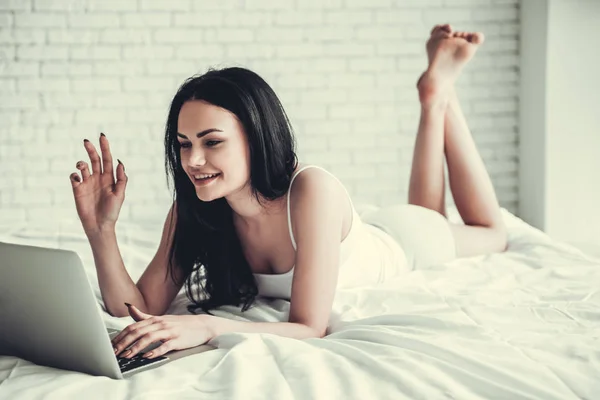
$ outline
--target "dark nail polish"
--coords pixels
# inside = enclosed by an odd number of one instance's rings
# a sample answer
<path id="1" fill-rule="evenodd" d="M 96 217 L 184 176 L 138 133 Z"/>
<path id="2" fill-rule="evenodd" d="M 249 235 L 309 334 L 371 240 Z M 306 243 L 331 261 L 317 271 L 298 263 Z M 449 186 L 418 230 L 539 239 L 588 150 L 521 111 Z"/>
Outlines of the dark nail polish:
<path id="1" fill-rule="evenodd" d="M 131 307 L 131 304 L 126 302 L 124 303 L 128 308 Z"/>
<path id="2" fill-rule="evenodd" d="M 105 135 L 106 134 L 102 133 L 100 135 L 105 137 Z"/>
<path id="3" fill-rule="evenodd" d="M 75 181 L 80 182 L 80 177 L 79 176 L 75 176 L 74 179 Z"/>
<path id="4" fill-rule="evenodd" d="M 118 159 L 117 158 L 118 163 L 122 165 L 123 163 Z"/>
<path id="5" fill-rule="evenodd" d="M 89 140 L 88 139 L 84 139 L 84 142 L 89 142 Z"/>

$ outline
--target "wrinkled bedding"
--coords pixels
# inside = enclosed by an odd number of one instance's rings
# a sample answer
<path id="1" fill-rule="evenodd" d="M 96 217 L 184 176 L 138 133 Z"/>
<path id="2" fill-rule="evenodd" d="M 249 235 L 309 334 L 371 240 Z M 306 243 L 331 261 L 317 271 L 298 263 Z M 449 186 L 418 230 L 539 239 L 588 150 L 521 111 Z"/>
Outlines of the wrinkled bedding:
<path id="1" fill-rule="evenodd" d="M 414 271 L 378 286 L 341 290 L 337 293 L 327 337 L 320 339 L 296 340 L 269 334 L 224 334 L 209 342 L 217 349 L 184 358 L 120 381 L 40 366 L 15 357 L 0 356 L 0 399 L 153 399 L 176 398 L 233 399 L 599 399 L 600 393 L 600 260 L 553 239 L 502 209 L 509 231 L 509 250 L 504 253 L 464 258 Z M 30 224 L 0 223 L 0 241 L 69 249 L 79 252 L 98 301 L 102 304 L 91 251 L 78 220 Z M 125 264 L 134 280 L 138 278 L 155 253 L 162 227 L 161 223 L 147 225 L 117 224 L 118 240 Z M 259 298 L 255 307 L 244 313 L 233 307 L 223 307 L 214 313 L 219 316 L 252 321 L 286 321 L 289 301 Z M 134 321 L 129 318 L 115 318 L 104 312 L 103 317 L 108 327 L 123 328 Z M 185 314 L 187 301 L 182 290 L 167 313 Z M 454 208 L 450 213 L 453 219 L 459 218 Z"/>

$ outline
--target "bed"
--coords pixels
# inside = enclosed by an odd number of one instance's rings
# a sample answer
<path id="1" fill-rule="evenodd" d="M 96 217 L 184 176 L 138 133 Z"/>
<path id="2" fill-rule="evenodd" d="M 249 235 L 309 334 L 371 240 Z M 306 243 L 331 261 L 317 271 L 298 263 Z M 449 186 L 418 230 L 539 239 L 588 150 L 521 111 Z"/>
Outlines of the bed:
<path id="1" fill-rule="evenodd" d="M 505 253 L 465 258 L 415 271 L 381 285 L 337 292 L 327 337 L 320 339 L 296 340 L 269 334 L 224 334 L 209 342 L 217 349 L 184 358 L 120 381 L 36 365 L 19 358 L 0 356 L 0 399 L 153 399 L 176 398 L 233 399 L 600 399 L 600 260 L 565 243 L 556 241 L 502 208 L 503 217 L 509 229 L 509 249 Z M 37 245 L 75 250 L 81 257 L 100 304 L 101 300 L 91 251 L 77 219 L 32 224 L 0 223 L 0 241 Z M 154 255 L 160 237 L 162 221 L 146 224 L 117 224 L 118 238 L 125 264 L 135 281 Z M 255 307 L 244 313 L 233 307 L 222 307 L 214 313 L 219 316 L 254 321 L 286 321 L 290 302 L 259 297 Z M 182 290 L 167 313 L 186 314 L 187 298 Z M 134 321 L 129 318 L 117 318 L 103 313 L 107 327 L 121 329 Z M 450 208 L 450 218 L 459 221 L 456 209 Z"/>

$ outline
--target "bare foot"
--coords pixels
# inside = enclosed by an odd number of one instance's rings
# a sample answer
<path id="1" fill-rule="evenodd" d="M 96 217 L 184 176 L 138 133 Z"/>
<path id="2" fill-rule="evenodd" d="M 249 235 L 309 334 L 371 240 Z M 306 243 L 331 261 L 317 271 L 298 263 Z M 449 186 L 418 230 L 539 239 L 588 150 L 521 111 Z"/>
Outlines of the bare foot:
<path id="1" fill-rule="evenodd" d="M 431 35 L 426 45 L 429 64 L 427 69 L 420 78 L 417 84 L 420 100 L 423 106 L 428 106 L 447 102 L 447 89 L 453 85 L 463 68 L 473 56 L 480 45 L 484 40 L 484 34 L 477 32 L 452 32 L 451 25 L 436 25 L 432 30 Z"/>

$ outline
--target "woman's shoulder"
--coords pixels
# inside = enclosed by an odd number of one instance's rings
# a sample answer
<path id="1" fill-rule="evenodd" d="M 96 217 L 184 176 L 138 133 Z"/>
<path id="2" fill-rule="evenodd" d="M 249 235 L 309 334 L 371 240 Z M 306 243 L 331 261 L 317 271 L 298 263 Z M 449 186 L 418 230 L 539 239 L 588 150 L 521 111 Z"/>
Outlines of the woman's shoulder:
<path id="1" fill-rule="evenodd" d="M 313 164 L 298 162 L 297 166 L 293 173 L 292 178 L 293 179 L 297 176 L 310 176 L 314 179 L 319 179 L 319 177 L 323 177 L 334 178 L 338 183 L 339 180 L 333 173 L 326 168 L 317 164 Z M 299 173 L 302 172 L 302 174 Z"/>
<path id="2" fill-rule="evenodd" d="M 346 189 L 332 173 L 321 167 L 307 169 L 305 165 L 299 164 L 295 172 L 295 178 L 288 194 L 288 224 L 291 228 L 291 233 L 293 244 L 295 239 L 310 241 L 318 237 L 327 240 L 334 237 L 341 241 L 352 222 L 352 210 Z M 316 166 L 310 163 L 311 168 Z"/>
<path id="3" fill-rule="evenodd" d="M 298 163 L 293 175 L 292 181 L 290 185 L 289 196 L 292 201 L 299 197 L 304 197 L 308 196 L 314 199 L 322 199 L 326 196 L 332 196 L 337 200 L 343 200 L 347 192 L 341 181 L 332 173 L 325 168 L 315 164 Z"/>

